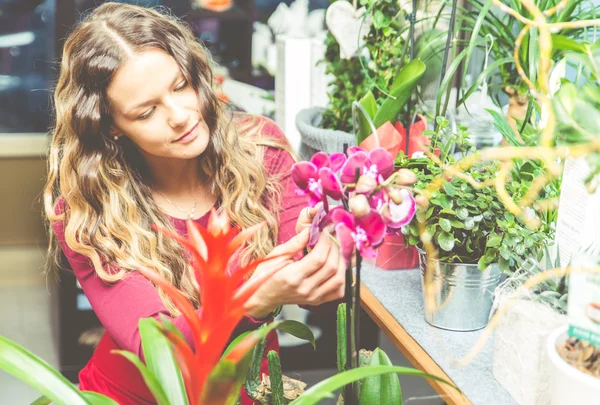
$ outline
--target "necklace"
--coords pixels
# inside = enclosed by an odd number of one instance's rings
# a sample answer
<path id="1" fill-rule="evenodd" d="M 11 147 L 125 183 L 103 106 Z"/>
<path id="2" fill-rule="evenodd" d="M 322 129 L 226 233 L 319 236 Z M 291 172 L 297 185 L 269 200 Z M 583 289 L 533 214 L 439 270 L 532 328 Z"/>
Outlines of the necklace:
<path id="1" fill-rule="evenodd" d="M 187 218 L 192 219 L 196 210 L 197 205 L 199 198 L 198 196 L 196 197 L 192 210 L 188 212 L 174 203 L 168 198 L 165 195 L 158 191 L 155 191 L 159 194 L 168 202 L 180 211 L 185 214 Z"/>

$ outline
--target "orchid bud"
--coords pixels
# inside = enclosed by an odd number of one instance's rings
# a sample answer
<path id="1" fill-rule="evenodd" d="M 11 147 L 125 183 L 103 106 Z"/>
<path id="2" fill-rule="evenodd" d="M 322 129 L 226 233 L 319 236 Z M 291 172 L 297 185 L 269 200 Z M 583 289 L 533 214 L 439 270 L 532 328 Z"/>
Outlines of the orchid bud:
<path id="1" fill-rule="evenodd" d="M 397 171 L 395 179 L 395 183 L 398 185 L 402 185 L 407 186 L 416 183 L 417 179 L 417 177 L 415 173 L 408 169 L 404 168 L 402 168 Z"/>
<path id="2" fill-rule="evenodd" d="M 394 204 L 398 205 L 402 204 L 403 200 L 403 198 L 402 193 L 400 189 L 393 189 L 389 191 L 389 195 L 390 199 L 394 202 Z"/>
<path id="3" fill-rule="evenodd" d="M 360 217 L 365 215 L 369 213 L 371 209 L 369 202 L 365 195 L 361 194 L 358 194 L 350 198 L 349 203 L 349 209 L 356 217 Z"/>
<path id="4" fill-rule="evenodd" d="M 356 186 L 356 192 L 359 193 L 369 193 L 375 190 L 378 184 L 376 179 L 369 175 L 362 175 L 359 179 Z"/>
<path id="5" fill-rule="evenodd" d="M 417 195 L 415 198 L 415 202 L 421 207 L 425 209 L 427 209 L 429 206 L 429 200 L 423 195 Z"/>

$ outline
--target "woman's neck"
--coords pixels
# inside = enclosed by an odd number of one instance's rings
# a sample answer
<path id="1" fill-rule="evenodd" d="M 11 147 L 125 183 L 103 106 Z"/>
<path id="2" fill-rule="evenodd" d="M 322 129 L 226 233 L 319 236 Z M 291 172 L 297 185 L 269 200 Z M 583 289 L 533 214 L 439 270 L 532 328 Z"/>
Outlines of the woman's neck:
<path id="1" fill-rule="evenodd" d="M 152 189 L 162 194 L 173 197 L 195 195 L 204 188 L 204 180 L 201 175 L 197 159 L 181 160 L 183 159 L 159 159 L 148 163 L 152 180 Z"/>

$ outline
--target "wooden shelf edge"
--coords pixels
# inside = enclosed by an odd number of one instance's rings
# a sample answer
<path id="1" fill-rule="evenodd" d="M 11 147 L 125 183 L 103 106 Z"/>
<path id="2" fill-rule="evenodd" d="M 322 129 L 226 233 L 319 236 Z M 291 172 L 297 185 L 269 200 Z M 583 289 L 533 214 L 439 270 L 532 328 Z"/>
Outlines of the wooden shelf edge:
<path id="1" fill-rule="evenodd" d="M 411 363 L 415 367 L 422 371 L 440 378 L 454 384 L 450 378 L 428 354 L 406 331 L 396 320 L 383 306 L 380 302 L 364 284 L 361 284 L 361 305 L 369 315 L 395 345 Z M 473 405 L 463 394 L 459 393 L 451 387 L 438 381 L 428 379 L 427 381 L 448 405 Z"/>

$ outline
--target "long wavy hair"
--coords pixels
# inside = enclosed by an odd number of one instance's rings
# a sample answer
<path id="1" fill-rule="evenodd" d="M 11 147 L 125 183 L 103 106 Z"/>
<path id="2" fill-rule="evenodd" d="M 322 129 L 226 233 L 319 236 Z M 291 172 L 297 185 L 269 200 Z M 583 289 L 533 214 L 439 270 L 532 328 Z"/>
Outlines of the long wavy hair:
<path id="1" fill-rule="evenodd" d="M 187 256 L 179 244 L 151 228 L 152 224 L 174 231 L 169 218 L 159 209 L 152 196 L 146 163 L 133 144 L 124 136 L 118 143 L 109 135 L 110 117 L 106 89 L 115 73 L 128 59 L 131 52 L 138 53 L 150 48 L 161 49 L 173 57 L 187 80 L 197 93 L 201 113 L 210 130 L 210 140 L 205 152 L 198 157 L 201 173 L 209 182 L 209 190 L 219 197 L 221 209 L 226 210 L 233 222 L 243 228 L 265 221 L 267 225 L 257 234 L 239 258 L 242 263 L 269 253 L 276 243 L 279 190 L 278 179 L 267 176 L 263 163 L 264 147 L 286 147 L 285 143 L 261 135 L 260 122 L 252 119 L 236 119 L 216 95 L 210 55 L 195 38 L 189 28 L 174 17 L 155 10 L 124 4 L 106 3 L 87 16 L 74 30 L 65 42 L 60 73 L 54 96 L 56 118 L 48 159 L 48 177 L 43 196 L 50 237 L 47 272 L 54 272 L 60 262 L 61 249 L 52 231 L 53 223 L 63 220 L 66 243 L 72 250 L 89 258 L 100 278 L 109 283 L 118 281 L 141 266 L 152 268 L 174 284 L 194 303 L 198 306 L 199 296 Z M 166 295 L 158 290 L 166 307 L 176 316 L 178 312 Z M 64 210 L 57 209 L 57 204 L 65 206 Z"/>

